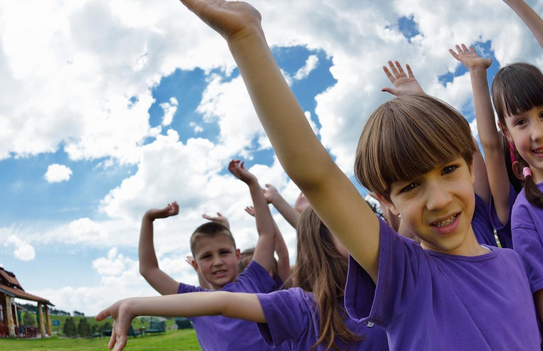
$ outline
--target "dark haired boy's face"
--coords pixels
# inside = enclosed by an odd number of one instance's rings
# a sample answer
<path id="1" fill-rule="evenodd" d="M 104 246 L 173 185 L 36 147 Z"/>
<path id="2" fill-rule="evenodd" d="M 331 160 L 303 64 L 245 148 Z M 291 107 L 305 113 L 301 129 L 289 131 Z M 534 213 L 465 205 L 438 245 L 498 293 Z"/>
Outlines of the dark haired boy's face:
<path id="1" fill-rule="evenodd" d="M 474 213 L 475 203 L 473 184 L 474 178 L 470 167 L 463 158 L 459 157 L 451 162 L 447 163 L 408 181 L 401 181 L 392 183 L 390 197 L 391 201 L 388 205 L 394 213 L 401 216 L 401 220 L 408 230 L 421 239 L 421 244 L 424 248 L 451 254 L 470 255 L 476 250 L 480 248 L 471 229 L 471 221 Z"/>
<path id="2" fill-rule="evenodd" d="M 219 290 L 225 285 L 236 280 L 238 273 L 238 265 L 240 261 L 240 252 L 234 246 L 230 238 L 225 235 L 219 235 L 212 237 L 200 237 L 195 246 L 195 258 L 198 271 L 214 290 Z"/>

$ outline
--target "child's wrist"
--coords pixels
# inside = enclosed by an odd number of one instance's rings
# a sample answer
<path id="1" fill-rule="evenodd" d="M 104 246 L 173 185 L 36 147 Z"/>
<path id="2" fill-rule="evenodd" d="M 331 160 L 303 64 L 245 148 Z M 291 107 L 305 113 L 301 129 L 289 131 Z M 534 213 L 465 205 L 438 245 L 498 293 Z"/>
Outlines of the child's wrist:
<path id="1" fill-rule="evenodd" d="M 472 78 L 486 78 L 487 74 L 487 69 L 485 66 L 481 65 L 475 65 L 477 66 L 470 67 L 469 71 Z"/>

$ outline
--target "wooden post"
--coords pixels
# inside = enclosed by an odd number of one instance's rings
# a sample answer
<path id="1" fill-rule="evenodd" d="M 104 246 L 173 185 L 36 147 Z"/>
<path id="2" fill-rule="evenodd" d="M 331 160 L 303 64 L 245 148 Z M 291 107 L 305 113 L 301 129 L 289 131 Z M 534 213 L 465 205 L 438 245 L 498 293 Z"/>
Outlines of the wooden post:
<path id="1" fill-rule="evenodd" d="M 13 315 L 12 298 L 7 295 L 5 296 L 6 300 L 6 312 L 8 325 L 9 335 L 11 337 L 16 337 L 15 333 Z"/>
<path id="2" fill-rule="evenodd" d="M 46 320 L 47 334 L 50 336 L 52 336 L 51 324 L 49 312 L 49 308 L 48 305 L 45 305 L 45 314 Z"/>
<path id="3" fill-rule="evenodd" d="M 40 329 L 41 337 L 44 338 L 45 338 L 45 331 L 43 315 L 42 307 L 42 303 L 40 302 L 38 302 L 38 310 L 40 322 Z"/>
<path id="4" fill-rule="evenodd" d="M 15 327 L 17 327 L 21 324 L 18 318 L 17 307 L 17 305 L 14 299 L 13 300 L 13 311 L 15 318 Z"/>

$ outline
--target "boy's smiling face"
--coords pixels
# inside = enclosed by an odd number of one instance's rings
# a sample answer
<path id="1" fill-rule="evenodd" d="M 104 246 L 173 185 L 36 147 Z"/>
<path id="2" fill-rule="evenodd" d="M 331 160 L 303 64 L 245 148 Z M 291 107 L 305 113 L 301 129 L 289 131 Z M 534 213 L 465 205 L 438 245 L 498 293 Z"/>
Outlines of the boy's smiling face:
<path id="1" fill-rule="evenodd" d="M 241 257 L 239 249 L 235 248 L 230 238 L 225 235 L 217 235 L 212 237 L 200 237 L 195 246 L 195 253 L 196 269 L 211 286 L 214 290 L 218 290 L 228 283 L 235 281 L 238 275 L 238 267 Z"/>
<path id="2" fill-rule="evenodd" d="M 401 220 L 411 232 L 421 239 L 421 246 L 426 249 L 452 254 L 469 256 L 482 253 L 481 248 L 474 236 L 471 224 L 475 206 L 475 198 L 473 186 L 474 178 L 471 167 L 461 156 L 447 163 L 408 181 L 398 181 L 391 185 L 390 200 L 387 204 L 393 213 L 401 215 Z"/>

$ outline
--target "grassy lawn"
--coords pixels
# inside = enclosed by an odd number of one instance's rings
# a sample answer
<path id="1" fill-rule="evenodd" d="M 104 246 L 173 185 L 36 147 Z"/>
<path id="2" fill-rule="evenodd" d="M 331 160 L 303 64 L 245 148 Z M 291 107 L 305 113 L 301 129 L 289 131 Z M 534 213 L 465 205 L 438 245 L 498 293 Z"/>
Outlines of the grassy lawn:
<path id="1" fill-rule="evenodd" d="M 108 350 L 107 345 L 110 338 L 78 339 L 72 339 L 53 337 L 44 340 L 40 339 L 27 340 L 23 339 L 0 339 L 0 350 L 21 351 L 52 351 L 61 350 L 102 351 Z M 194 351 L 201 350 L 197 341 L 195 332 L 192 328 L 188 330 L 167 330 L 166 334 L 153 335 L 142 337 L 130 337 L 124 350 L 141 351 L 175 351 L 179 350 L 188 351 Z"/>

